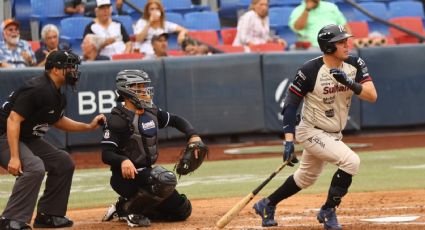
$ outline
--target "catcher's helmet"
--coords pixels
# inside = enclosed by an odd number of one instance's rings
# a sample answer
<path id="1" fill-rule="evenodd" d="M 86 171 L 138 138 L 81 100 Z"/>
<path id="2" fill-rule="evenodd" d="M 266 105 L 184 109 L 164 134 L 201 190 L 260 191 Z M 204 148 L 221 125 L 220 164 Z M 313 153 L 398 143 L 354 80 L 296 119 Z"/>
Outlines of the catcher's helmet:
<path id="1" fill-rule="evenodd" d="M 56 50 L 58 51 L 53 51 L 47 56 L 45 66 L 45 70 L 50 70 L 54 68 L 62 69 L 65 71 L 65 75 L 66 83 L 70 85 L 75 85 L 79 78 L 81 73 L 78 70 L 79 65 L 81 64 L 81 60 L 79 56 L 71 51 L 72 50 Z"/>
<path id="2" fill-rule="evenodd" d="M 116 79 L 116 83 L 117 89 L 119 96 L 117 100 L 122 102 L 124 98 L 128 98 L 135 105 L 137 109 L 152 108 L 153 104 L 152 100 L 153 98 L 153 87 L 150 86 L 151 81 L 147 73 L 141 70 L 123 70 L 118 73 Z M 142 86 L 138 84 L 144 84 Z"/>
<path id="3" fill-rule="evenodd" d="M 319 31 L 317 39 L 321 50 L 326 54 L 330 54 L 336 51 L 335 41 L 336 42 L 346 39 L 353 36 L 350 34 L 348 34 L 343 26 L 332 24 L 331 24 L 324 27 Z"/>

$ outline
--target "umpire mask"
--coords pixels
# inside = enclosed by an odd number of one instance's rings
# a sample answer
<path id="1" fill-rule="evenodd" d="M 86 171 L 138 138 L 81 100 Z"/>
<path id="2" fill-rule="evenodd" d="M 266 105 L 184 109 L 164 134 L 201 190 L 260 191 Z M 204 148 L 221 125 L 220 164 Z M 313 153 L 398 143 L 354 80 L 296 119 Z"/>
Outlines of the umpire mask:
<path id="1" fill-rule="evenodd" d="M 118 73 L 116 79 L 116 83 L 117 89 L 119 96 L 117 100 L 122 102 L 124 98 L 128 98 L 135 106 L 138 109 L 153 108 L 153 88 L 151 85 L 150 87 L 151 81 L 147 73 L 141 70 L 123 70 Z"/>
<path id="2" fill-rule="evenodd" d="M 63 71 L 64 77 L 65 75 L 66 84 L 73 86 L 75 86 L 80 76 L 81 72 L 78 71 L 79 65 L 81 64 L 81 60 L 79 56 L 69 50 L 68 51 L 62 50 L 57 50 L 59 51 L 54 51 L 49 54 L 47 58 L 45 66 L 45 70 L 49 70 L 55 67 L 55 68 L 62 69 Z"/>

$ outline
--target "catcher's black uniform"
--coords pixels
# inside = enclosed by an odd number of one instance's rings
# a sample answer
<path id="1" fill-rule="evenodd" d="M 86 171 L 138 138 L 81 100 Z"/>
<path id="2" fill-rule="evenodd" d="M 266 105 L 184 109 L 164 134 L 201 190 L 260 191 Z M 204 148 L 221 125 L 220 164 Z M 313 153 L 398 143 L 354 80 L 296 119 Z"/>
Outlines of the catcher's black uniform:
<path id="1" fill-rule="evenodd" d="M 180 194 L 174 189 L 176 184 L 175 176 L 169 171 L 159 166 L 152 167 L 158 158 L 157 138 L 158 130 L 169 126 L 174 127 L 185 134 L 189 138 L 193 135 L 195 135 L 195 131 L 188 121 L 180 117 L 161 110 L 154 106 L 152 109 L 144 109 L 143 114 L 137 114 L 123 107 L 115 107 L 112 111 L 103 134 L 102 147 L 102 158 L 103 162 L 111 166 L 112 176 L 110 182 L 112 188 L 123 198 L 117 204 L 117 212 L 124 212 L 120 215 L 128 215 L 129 213 L 142 214 L 152 219 L 183 220 L 187 218 L 191 213 L 191 208 L 190 201 L 182 194 Z M 125 179 L 122 174 L 121 169 L 121 163 L 128 159 L 132 161 L 138 172 L 134 179 Z M 122 200 L 132 203 L 130 209 L 119 207 L 120 205 L 126 203 Z M 169 179 L 157 175 L 172 175 Z"/>

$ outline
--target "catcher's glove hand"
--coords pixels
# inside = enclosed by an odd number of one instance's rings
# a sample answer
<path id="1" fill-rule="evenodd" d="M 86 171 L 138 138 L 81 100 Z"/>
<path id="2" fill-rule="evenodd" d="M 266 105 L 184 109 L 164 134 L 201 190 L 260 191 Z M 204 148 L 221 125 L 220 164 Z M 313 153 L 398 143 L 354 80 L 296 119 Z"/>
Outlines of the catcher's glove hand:
<path id="1" fill-rule="evenodd" d="M 182 150 L 179 162 L 175 165 L 174 169 L 179 176 L 179 177 L 182 175 L 186 175 L 196 170 L 202 163 L 206 155 L 207 156 L 209 152 L 209 151 L 207 146 L 201 141 L 195 141 L 197 142 L 192 142 L 190 143 Z"/>

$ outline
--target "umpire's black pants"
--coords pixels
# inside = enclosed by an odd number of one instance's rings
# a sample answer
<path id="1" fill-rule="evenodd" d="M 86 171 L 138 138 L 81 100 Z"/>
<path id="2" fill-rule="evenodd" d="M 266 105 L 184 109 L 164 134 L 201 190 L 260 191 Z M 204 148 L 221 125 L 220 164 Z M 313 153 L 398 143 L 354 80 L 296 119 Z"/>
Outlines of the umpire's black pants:
<path id="1" fill-rule="evenodd" d="M 58 149 L 39 137 L 25 142 L 20 141 L 19 146 L 21 165 L 23 172 L 21 176 L 17 177 L 11 194 L 2 216 L 9 219 L 30 223 L 40 189 L 45 173 L 48 172 L 43 194 L 39 200 L 37 207 L 37 211 L 46 214 L 62 216 L 66 214 L 68 200 L 70 192 L 73 174 L 75 167 L 73 162 L 68 153 Z M 0 165 L 7 170 L 8 163 L 10 159 L 10 151 L 5 133 L 0 136 Z"/>

